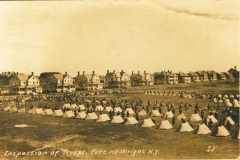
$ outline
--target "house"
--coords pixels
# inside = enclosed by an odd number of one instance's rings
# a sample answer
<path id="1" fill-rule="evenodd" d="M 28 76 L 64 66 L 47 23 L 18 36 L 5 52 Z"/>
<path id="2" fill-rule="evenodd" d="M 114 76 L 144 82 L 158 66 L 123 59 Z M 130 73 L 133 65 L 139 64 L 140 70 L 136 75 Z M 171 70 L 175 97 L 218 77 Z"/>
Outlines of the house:
<path id="1" fill-rule="evenodd" d="M 216 73 L 217 79 L 220 80 L 226 80 L 227 78 L 226 79 L 226 74 L 223 72 L 219 73 Z"/>
<path id="2" fill-rule="evenodd" d="M 100 80 L 100 78 L 93 70 L 92 74 L 85 74 L 84 70 L 82 75 L 81 76 L 79 71 L 78 74 L 75 78 L 76 89 L 81 90 L 96 90 L 103 89 L 103 84 Z"/>
<path id="3" fill-rule="evenodd" d="M 191 77 L 191 81 L 194 82 L 200 82 L 201 80 L 200 76 L 198 76 L 200 75 L 194 72 L 190 72 L 187 74 Z"/>
<path id="4" fill-rule="evenodd" d="M 10 79 L 12 78 L 17 74 L 19 73 L 17 72 L 4 72 L 0 73 L 0 87 L 7 87 L 5 86 L 9 87 L 10 85 Z"/>
<path id="5" fill-rule="evenodd" d="M 41 83 L 43 86 L 44 93 L 45 92 L 74 92 L 76 90 L 74 82 L 74 79 L 69 75 L 68 75 L 66 71 L 65 74 L 63 74 L 59 72 L 50 72 L 46 73 L 46 72 L 42 74 L 41 73 L 40 77 Z"/>
<path id="6" fill-rule="evenodd" d="M 178 82 L 181 83 L 191 83 L 192 81 L 191 76 L 189 76 L 189 75 L 182 72 L 180 72 L 176 75 L 178 75 Z"/>
<path id="7" fill-rule="evenodd" d="M 33 94 L 42 93 L 42 87 L 40 85 L 40 80 L 32 73 L 31 75 L 17 74 L 13 77 L 11 78 L 9 82 L 10 82 L 10 93 L 13 94 Z"/>
<path id="8" fill-rule="evenodd" d="M 202 81 L 209 81 L 208 74 L 208 72 L 203 70 L 204 71 L 197 71 L 196 74 L 200 77 L 198 78 Z"/>
<path id="9" fill-rule="evenodd" d="M 163 70 L 165 71 L 159 72 L 155 72 L 154 75 L 154 84 L 177 84 L 178 82 L 178 75 L 169 70 L 167 71 Z"/>
<path id="10" fill-rule="evenodd" d="M 216 81 L 217 79 L 217 73 L 216 72 L 212 70 L 213 71 L 209 71 L 207 72 L 208 74 L 208 79 L 212 81 Z"/>
<path id="11" fill-rule="evenodd" d="M 149 86 L 153 85 L 154 79 L 153 80 L 153 75 L 149 73 L 148 72 L 147 74 L 145 70 L 144 73 L 140 73 L 139 70 L 137 74 L 134 74 L 132 70 L 132 73 L 130 77 L 132 87 L 133 86 Z"/>
<path id="12" fill-rule="evenodd" d="M 130 77 L 127 73 L 122 70 L 121 72 L 115 72 L 115 69 L 113 72 L 109 72 L 109 70 L 107 70 L 107 72 L 104 78 L 104 88 L 121 88 L 119 87 L 123 88 L 130 87 L 131 85 Z"/>

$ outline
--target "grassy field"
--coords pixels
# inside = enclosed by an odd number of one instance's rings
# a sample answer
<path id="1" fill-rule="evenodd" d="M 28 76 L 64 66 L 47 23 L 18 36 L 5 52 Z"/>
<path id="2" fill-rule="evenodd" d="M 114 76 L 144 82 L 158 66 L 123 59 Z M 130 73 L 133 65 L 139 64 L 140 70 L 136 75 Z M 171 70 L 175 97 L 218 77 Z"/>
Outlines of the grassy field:
<path id="1" fill-rule="evenodd" d="M 232 135 L 225 137 L 216 137 L 209 135 L 198 135 L 191 133 L 182 133 L 176 132 L 177 128 L 181 125 L 181 121 L 177 119 L 174 129 L 166 130 L 158 130 L 159 126 L 163 118 L 159 117 L 150 117 L 156 121 L 156 126 L 149 128 L 141 128 L 141 123 L 145 117 L 140 117 L 139 124 L 135 125 L 112 124 L 108 122 L 97 122 L 94 120 L 84 120 L 72 118 L 67 118 L 37 115 L 25 113 L 7 112 L 0 111 L 0 159 L 17 159 L 14 154 L 31 154 L 22 156 L 18 155 L 17 158 L 26 159 L 235 159 L 239 157 L 239 140 L 231 139 Z M 201 107 L 206 107 L 209 102 L 212 109 L 217 105 L 208 100 L 175 98 L 168 96 L 155 96 L 143 95 L 143 90 L 174 91 L 190 91 L 220 93 L 239 93 L 239 87 L 238 82 L 234 83 L 227 83 L 220 82 L 216 83 L 185 84 L 173 85 L 169 85 L 146 87 L 138 87 L 129 89 L 126 93 L 94 96 L 96 98 L 116 99 L 118 103 L 123 99 L 130 101 L 142 99 L 146 106 L 148 100 L 155 101 L 167 103 L 168 101 L 174 103 L 176 108 L 182 102 L 194 105 L 198 102 Z M 40 103 L 44 105 L 49 105 L 53 108 L 64 103 L 45 101 L 40 102 L 34 102 L 35 107 Z M 189 110 L 183 112 L 189 119 L 193 113 L 194 107 Z M 26 124 L 32 127 L 20 128 L 13 127 L 20 124 Z M 195 129 L 203 122 L 191 122 Z M 213 151 L 207 152 L 209 145 L 211 148 L 216 147 Z M 222 119 L 226 116 L 222 114 L 218 119 Z M 4 104 L 0 109 L 4 108 L 8 104 Z M 209 114 L 205 110 L 205 117 Z M 176 109 L 176 117 L 178 114 L 178 109 Z M 166 113 L 166 107 L 162 113 Z M 31 103 L 26 104 L 29 107 Z M 220 105 L 223 109 L 223 104 Z"/>

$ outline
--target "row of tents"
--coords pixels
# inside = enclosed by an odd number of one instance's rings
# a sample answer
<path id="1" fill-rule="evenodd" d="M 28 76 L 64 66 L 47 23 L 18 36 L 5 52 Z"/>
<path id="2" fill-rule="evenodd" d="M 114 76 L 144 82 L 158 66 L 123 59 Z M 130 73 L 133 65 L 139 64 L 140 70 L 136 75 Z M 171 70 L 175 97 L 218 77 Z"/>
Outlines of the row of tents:
<path id="1" fill-rule="evenodd" d="M 101 122 L 110 121 L 110 123 L 124 123 L 124 125 L 132 125 L 140 123 L 133 117 L 127 117 L 125 121 L 120 115 L 114 115 L 111 120 L 108 115 L 106 113 L 98 115 L 94 112 L 85 114 L 87 113 L 85 111 L 77 112 L 76 116 L 71 110 L 64 113 L 63 113 L 61 109 L 56 110 L 52 111 L 53 110 L 49 109 L 42 110 L 42 108 L 35 108 L 28 111 L 26 113 L 33 114 L 55 116 L 57 116 L 67 118 L 73 118 L 89 120 L 96 120 L 96 122 Z M 223 125 L 217 127 L 213 132 L 204 124 L 200 124 L 197 128 L 193 133 L 198 134 L 208 134 L 212 132 L 212 135 L 217 136 L 229 136 L 230 134 Z M 161 123 L 158 129 L 165 130 L 170 129 L 174 128 L 173 127 L 167 119 L 168 118 L 172 118 L 173 114 L 169 111 L 165 113 L 165 115 L 166 119 L 161 121 Z M 179 128 L 178 127 L 177 132 L 190 132 L 194 130 L 188 122 L 183 122 Z M 142 123 L 140 127 L 152 127 L 157 125 L 151 120 L 153 119 L 150 118 L 145 118 Z M 198 121 L 202 120 L 201 117 L 197 114 L 192 114 L 190 121 Z M 213 115 L 209 115 L 206 120 L 208 121 L 211 119 L 214 123 L 218 122 Z M 22 109 L 17 110 L 17 108 L 11 108 L 13 109 L 8 111 L 26 112 L 25 108 L 20 108 Z M 162 115 L 157 111 L 159 110 L 153 110 L 152 112 L 152 116 L 158 116 Z M 178 115 L 177 119 L 184 119 L 187 117 L 182 113 Z M 237 133 L 233 135 L 233 138 L 240 139 L 239 130 Z M 228 120 L 231 124 L 234 124 L 233 120 L 229 117 L 227 117 L 225 123 L 225 125 Z M 146 115 L 146 114 L 145 110 L 143 110 L 138 113 L 138 115 Z M 130 108 L 126 108 L 131 111 L 132 109 Z"/>

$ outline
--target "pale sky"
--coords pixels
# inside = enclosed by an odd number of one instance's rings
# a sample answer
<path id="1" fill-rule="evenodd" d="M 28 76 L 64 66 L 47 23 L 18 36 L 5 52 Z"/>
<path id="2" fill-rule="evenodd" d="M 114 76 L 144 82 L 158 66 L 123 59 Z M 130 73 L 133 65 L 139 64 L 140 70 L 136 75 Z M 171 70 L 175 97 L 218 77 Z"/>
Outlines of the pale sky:
<path id="1" fill-rule="evenodd" d="M 185 72 L 201 70 L 214 70 L 219 72 L 227 70 L 235 66 L 239 67 L 239 52 L 240 48 L 239 35 L 240 31 L 239 12 L 240 4 L 238 0 L 163 0 L 154 1 L 138 0 L 135 1 L 104 0 L 100 1 L 70 1 L 33 2 L 29 1 L 25 2 L 0 2 L 0 72 L 9 71 L 14 71 L 29 74 L 33 71 L 37 76 L 42 72 L 47 72 L 56 71 L 64 73 L 66 70 L 72 77 L 76 76 L 78 71 L 88 73 L 94 72 L 105 76 L 106 70 L 125 71 L 129 74 L 133 71 L 146 71 L 150 73 L 158 72 L 164 70 L 170 70 L 174 72 L 184 71 Z"/>

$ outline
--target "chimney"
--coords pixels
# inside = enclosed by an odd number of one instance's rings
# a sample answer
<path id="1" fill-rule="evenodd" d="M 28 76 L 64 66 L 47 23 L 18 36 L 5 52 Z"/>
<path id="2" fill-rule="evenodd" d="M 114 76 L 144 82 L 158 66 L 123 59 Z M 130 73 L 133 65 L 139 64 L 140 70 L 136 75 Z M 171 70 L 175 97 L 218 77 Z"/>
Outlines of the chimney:
<path id="1" fill-rule="evenodd" d="M 78 76 L 80 74 L 79 70 L 78 72 Z"/>
<path id="2" fill-rule="evenodd" d="M 32 73 L 31 71 L 32 75 L 34 75 L 33 71 Z"/>
<path id="3" fill-rule="evenodd" d="M 67 75 L 67 72 L 64 73 Z"/>
<path id="4" fill-rule="evenodd" d="M 133 70 L 132 73 L 133 75 Z"/>
<path id="5" fill-rule="evenodd" d="M 146 71 L 143 72 L 146 73 Z"/>
<path id="6" fill-rule="evenodd" d="M 138 70 L 138 75 L 140 73 Z"/>
<path id="7" fill-rule="evenodd" d="M 94 70 L 92 73 L 95 74 Z"/>
<path id="8" fill-rule="evenodd" d="M 112 71 L 115 72 L 115 70 Z"/>
<path id="9" fill-rule="evenodd" d="M 169 70 L 168 71 L 169 73 Z"/>
<path id="10" fill-rule="evenodd" d="M 120 71 L 123 72 L 123 70 Z"/>
<path id="11" fill-rule="evenodd" d="M 83 74 L 85 74 L 85 71 L 83 71 Z"/>
<path id="12" fill-rule="evenodd" d="M 107 70 L 107 73 L 109 73 L 109 70 Z"/>
<path id="13" fill-rule="evenodd" d="M 18 75 L 18 72 L 15 73 Z"/>

